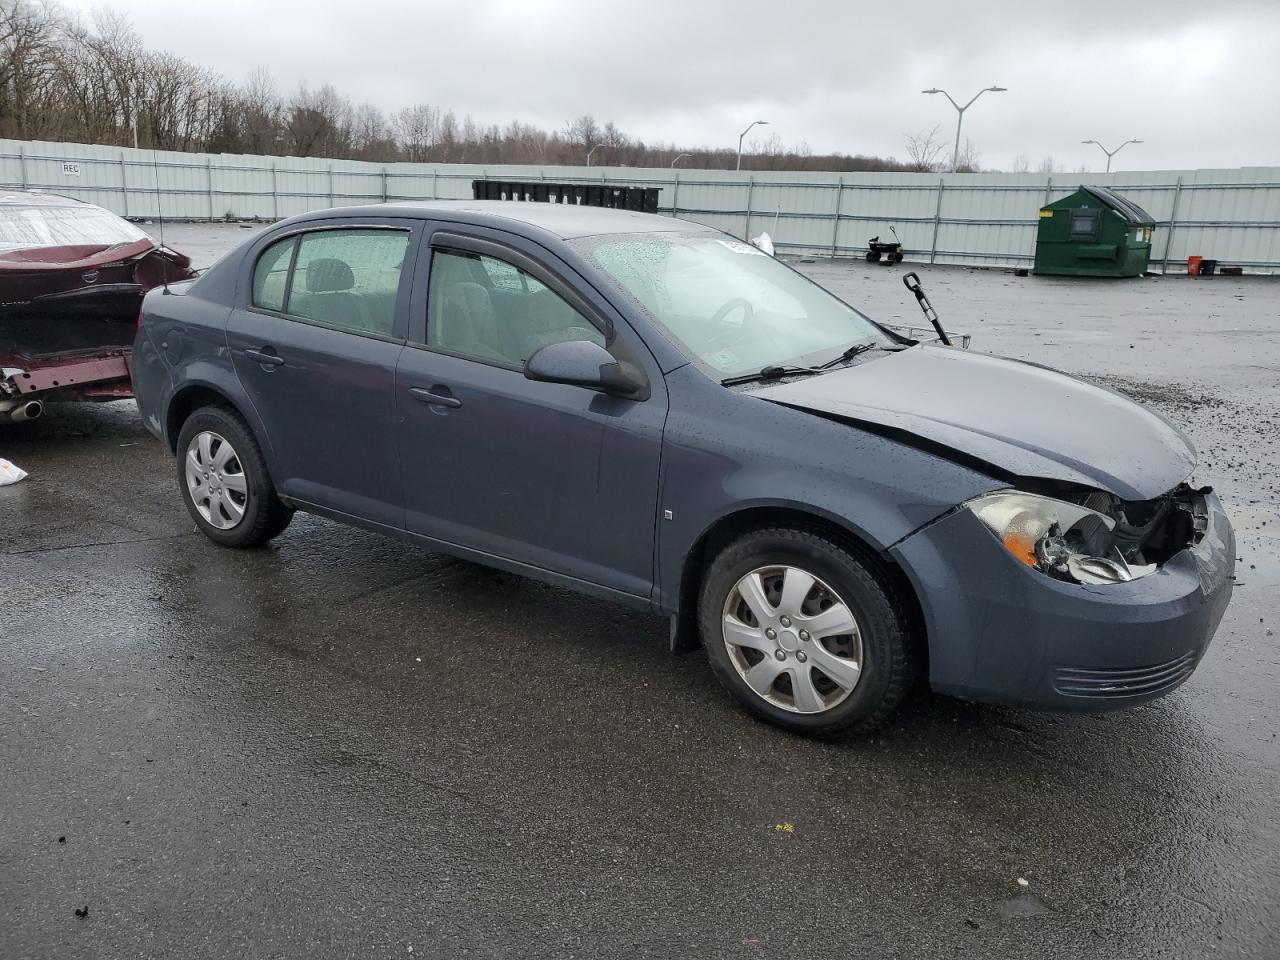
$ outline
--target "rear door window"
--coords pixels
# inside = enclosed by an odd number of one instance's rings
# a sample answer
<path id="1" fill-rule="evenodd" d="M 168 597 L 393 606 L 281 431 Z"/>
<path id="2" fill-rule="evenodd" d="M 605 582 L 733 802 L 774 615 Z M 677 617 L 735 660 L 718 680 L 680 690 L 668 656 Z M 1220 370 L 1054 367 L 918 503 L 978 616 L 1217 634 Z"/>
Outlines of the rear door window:
<path id="1" fill-rule="evenodd" d="M 317 231 L 301 235 L 284 311 L 292 315 L 355 332 L 391 336 L 394 326 L 396 300 L 410 235 L 408 231 L 364 228 Z"/>
<path id="2" fill-rule="evenodd" d="M 283 313 L 289 270 L 297 238 L 289 237 L 271 246 L 259 257 L 254 272 L 252 301 L 255 306 Z"/>
<path id="3" fill-rule="evenodd" d="M 253 272 L 252 305 L 356 333 L 391 337 L 395 327 L 395 309 L 410 236 L 409 230 L 369 228 L 317 230 L 282 239 L 259 256 Z"/>

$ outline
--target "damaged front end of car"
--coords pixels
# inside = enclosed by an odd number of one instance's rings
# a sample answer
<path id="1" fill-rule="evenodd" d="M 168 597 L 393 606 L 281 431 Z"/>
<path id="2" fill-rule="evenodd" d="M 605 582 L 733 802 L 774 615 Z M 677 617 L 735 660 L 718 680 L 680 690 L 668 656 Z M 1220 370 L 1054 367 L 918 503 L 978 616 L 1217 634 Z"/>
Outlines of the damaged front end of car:
<path id="1" fill-rule="evenodd" d="M 1163 496 L 1146 501 L 1126 501 L 1104 491 L 1064 492 L 1055 496 L 1009 489 L 986 494 L 964 504 L 1014 557 L 1026 565 L 1056 579 L 1072 583 L 1094 585 L 1129 582 L 1153 574 L 1166 560 L 1203 539 L 1208 522 L 1207 498 L 1212 488 L 1194 488 L 1184 483 Z"/>
<path id="2" fill-rule="evenodd" d="M 1181 482 L 1160 497 L 1126 500 L 1110 492 L 1026 477 L 1015 485 L 970 499 L 891 548 L 890 554 L 917 587 L 929 643 L 929 681 L 936 691 L 984 701 L 1060 710 L 1103 710 L 1132 705 L 1167 694 L 1191 676 L 1217 629 L 1232 594 L 1235 563 L 1234 535 L 1222 504 L 1211 490 Z M 948 584 L 945 590 L 923 588 L 936 583 Z"/>

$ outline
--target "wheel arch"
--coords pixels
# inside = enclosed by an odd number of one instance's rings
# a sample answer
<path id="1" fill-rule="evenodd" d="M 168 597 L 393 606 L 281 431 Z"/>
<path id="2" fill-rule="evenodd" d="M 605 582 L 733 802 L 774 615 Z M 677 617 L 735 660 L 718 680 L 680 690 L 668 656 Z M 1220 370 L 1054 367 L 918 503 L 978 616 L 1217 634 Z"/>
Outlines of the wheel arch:
<path id="1" fill-rule="evenodd" d="M 699 647 L 697 616 L 698 597 L 707 568 L 717 553 L 734 540 L 754 531 L 776 527 L 805 530 L 827 538 L 848 550 L 889 581 L 904 602 L 909 620 L 908 627 L 921 668 L 927 676 L 928 645 L 923 610 L 914 584 L 903 568 L 881 548 L 874 545 L 864 534 L 838 519 L 820 511 L 792 505 L 757 505 L 742 508 L 719 517 L 706 528 L 693 543 L 682 566 L 672 642 L 672 652 L 687 652 Z"/>
<path id="2" fill-rule="evenodd" d="M 228 407 L 244 417 L 243 412 L 225 392 L 210 384 L 204 383 L 189 383 L 176 391 L 167 405 L 164 424 L 164 435 L 171 452 L 176 454 L 178 437 L 184 423 L 195 410 L 205 406 L 219 406 Z"/>
<path id="3" fill-rule="evenodd" d="M 164 437 L 170 451 L 176 455 L 178 436 L 185 421 L 194 411 L 204 406 L 221 406 L 234 412 L 244 421 L 257 443 L 272 475 L 277 475 L 274 453 L 269 440 L 254 410 L 243 398 L 237 398 L 233 392 L 216 383 L 201 379 L 186 382 L 174 392 L 166 407 L 164 425 Z"/>

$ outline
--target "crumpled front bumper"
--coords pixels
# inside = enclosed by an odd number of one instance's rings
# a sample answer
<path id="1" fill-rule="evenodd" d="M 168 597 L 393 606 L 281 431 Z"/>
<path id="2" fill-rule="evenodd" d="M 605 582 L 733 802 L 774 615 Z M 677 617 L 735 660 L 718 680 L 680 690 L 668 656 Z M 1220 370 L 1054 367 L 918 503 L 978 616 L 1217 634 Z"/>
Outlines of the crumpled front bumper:
<path id="1" fill-rule="evenodd" d="M 891 553 L 913 582 L 922 606 L 928 638 L 930 684 L 935 690 L 969 699 L 1059 710 L 1102 710 L 1138 704 L 1170 692 L 1190 676 L 1207 648 L 1229 601 L 1234 580 L 1235 548 L 1233 530 L 1217 496 L 1207 494 L 1208 528 L 1200 542 L 1171 557 L 1157 572 L 1129 583 L 1089 586 L 1060 582 L 1024 565 L 1011 556 L 969 510 L 958 510 L 894 546 Z"/>

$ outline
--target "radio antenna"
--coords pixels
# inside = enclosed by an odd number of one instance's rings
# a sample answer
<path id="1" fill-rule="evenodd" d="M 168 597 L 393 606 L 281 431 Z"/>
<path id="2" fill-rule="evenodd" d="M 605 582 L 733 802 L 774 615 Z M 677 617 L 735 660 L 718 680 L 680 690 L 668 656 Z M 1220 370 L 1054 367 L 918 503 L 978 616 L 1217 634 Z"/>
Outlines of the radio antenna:
<path id="1" fill-rule="evenodd" d="M 153 173 L 155 188 L 158 226 L 159 230 L 160 247 L 165 247 L 164 236 L 164 222 L 162 208 L 159 178 L 159 166 L 156 152 L 153 146 L 152 151 Z"/>
<path id="2" fill-rule="evenodd" d="M 162 250 L 166 248 L 164 233 L 164 222 L 161 197 L 159 167 L 156 150 L 152 146 L 153 175 L 154 179 L 159 239 L 159 245 Z M 163 268 L 162 279 L 163 290 L 165 294 L 169 294 L 168 281 L 168 271 L 167 266 Z"/>

